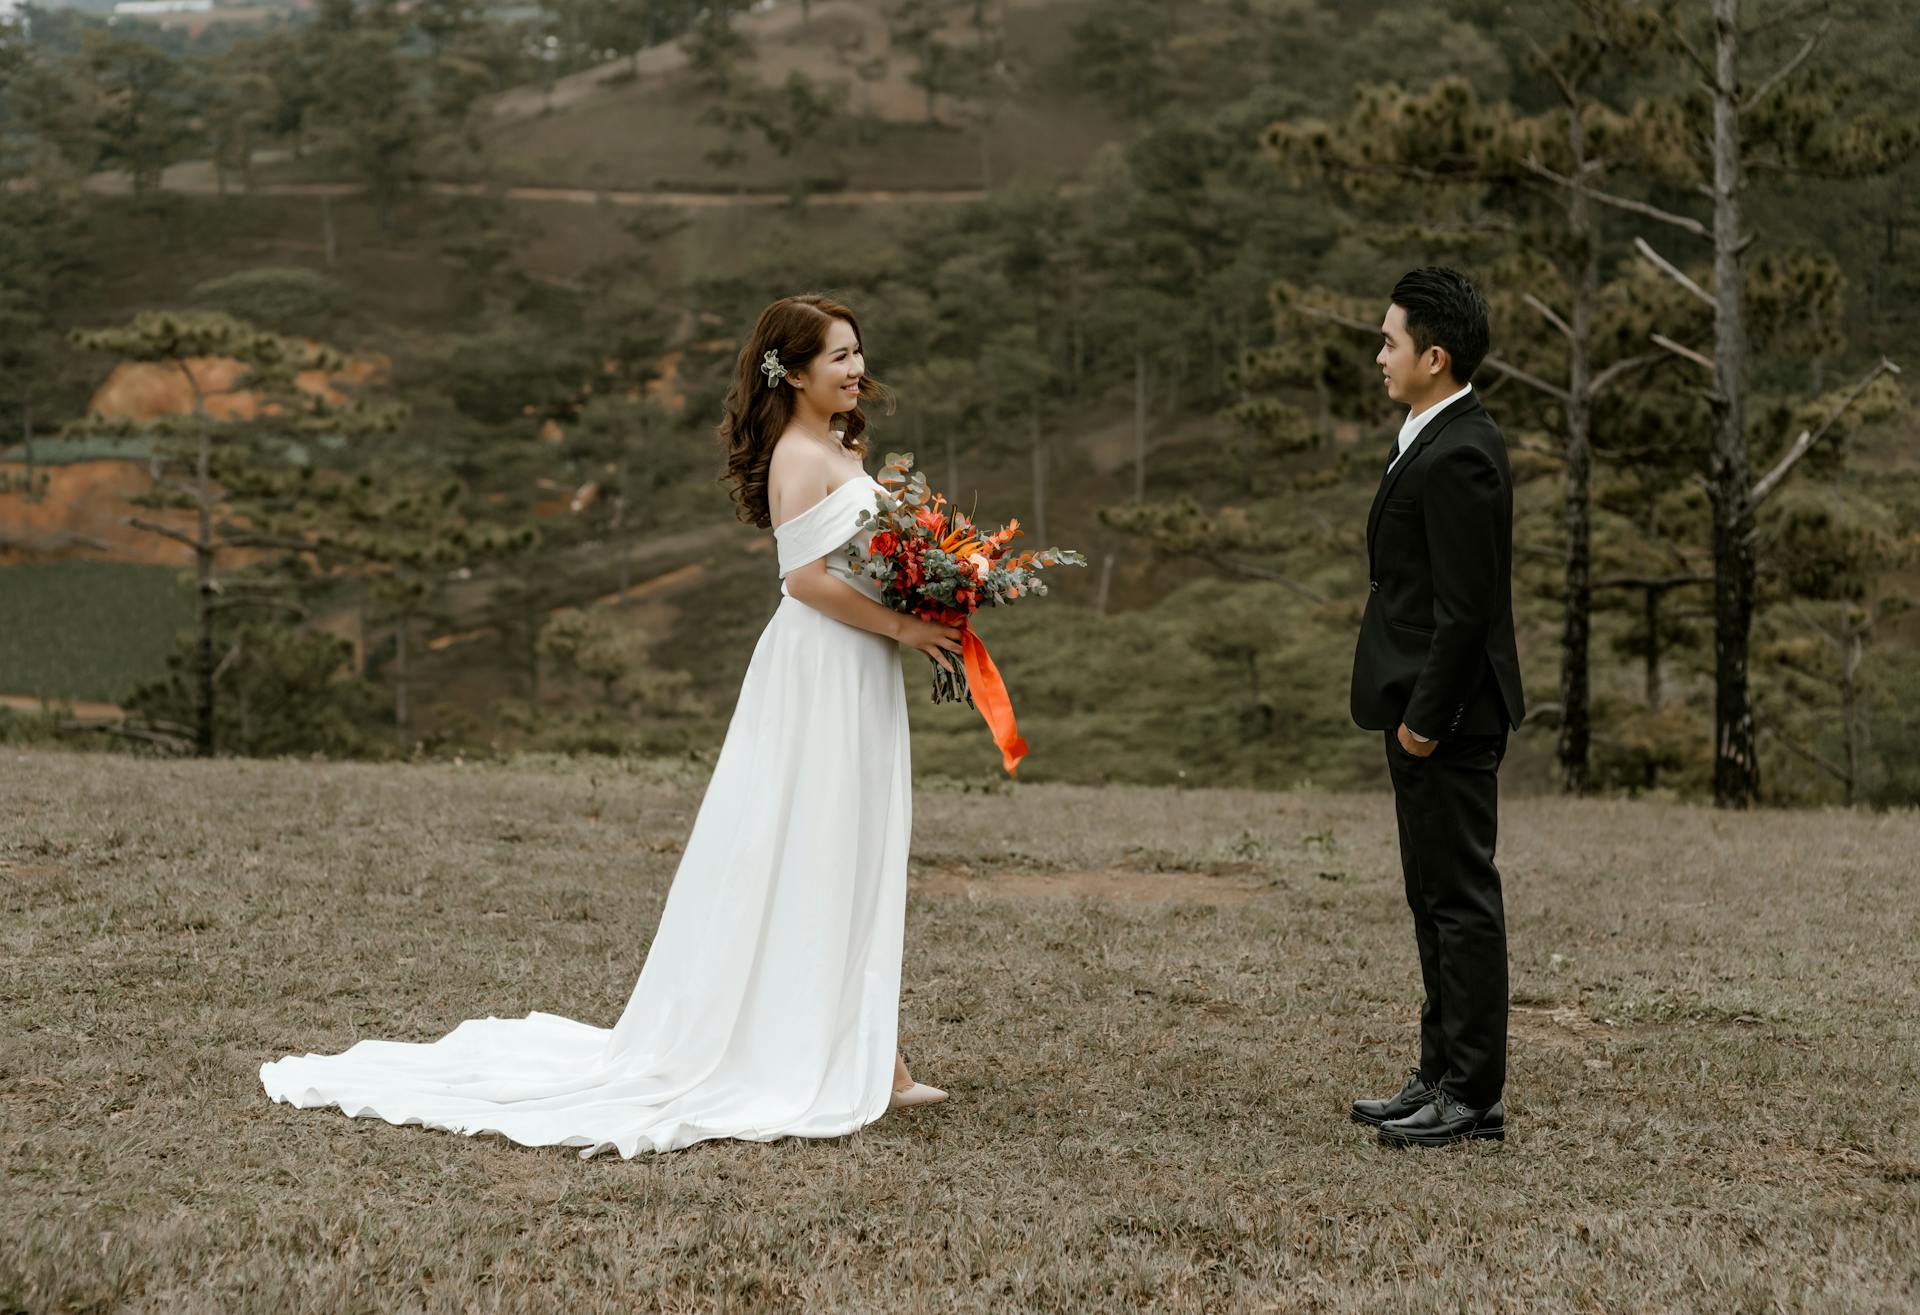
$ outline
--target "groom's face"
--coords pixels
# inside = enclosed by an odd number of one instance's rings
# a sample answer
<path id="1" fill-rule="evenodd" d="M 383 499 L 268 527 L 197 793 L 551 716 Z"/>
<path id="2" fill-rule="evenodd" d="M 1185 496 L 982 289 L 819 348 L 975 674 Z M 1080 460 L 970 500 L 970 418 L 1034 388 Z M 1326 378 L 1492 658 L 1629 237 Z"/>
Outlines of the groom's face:
<path id="1" fill-rule="evenodd" d="M 1430 347 L 1425 353 L 1418 350 L 1409 331 L 1405 311 L 1399 304 L 1391 304 L 1381 327 L 1382 345 L 1375 361 L 1383 370 L 1383 381 L 1389 398 L 1399 404 L 1411 406 L 1425 399 L 1437 382 L 1437 347 Z"/>

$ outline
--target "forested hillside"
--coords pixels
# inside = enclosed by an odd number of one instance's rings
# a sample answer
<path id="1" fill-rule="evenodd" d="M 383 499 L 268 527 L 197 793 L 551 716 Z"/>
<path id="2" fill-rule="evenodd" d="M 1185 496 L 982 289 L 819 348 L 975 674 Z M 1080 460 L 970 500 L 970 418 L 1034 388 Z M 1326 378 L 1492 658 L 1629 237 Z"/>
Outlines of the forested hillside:
<path id="1" fill-rule="evenodd" d="M 872 367 L 900 399 L 876 424 L 876 452 L 907 451 L 961 503 L 1090 557 L 1054 594 L 983 621 L 1033 747 L 1023 779 L 1348 786 L 1376 778 L 1380 746 L 1348 722 L 1345 687 L 1366 580 L 1363 522 L 1397 415 L 1372 364 L 1387 290 L 1405 268 L 1438 260 L 1471 270 L 1495 305 L 1494 357 L 1476 384 L 1506 433 L 1519 485 L 1516 591 L 1530 706 L 1507 779 L 1522 790 L 1686 794 L 1730 803 L 1907 803 L 1920 796 L 1920 477 L 1911 384 L 1920 365 L 1920 143 L 1909 91 L 1920 48 L 1920 3 L 1748 4 L 1738 31 L 1715 29 L 1708 0 L 1509 5 L 1313 0 L 819 0 L 762 6 L 587 0 L 531 7 L 326 0 L 310 13 L 191 32 L 28 7 L 0 37 L 0 549 L 0 733 L 171 753 L 475 756 L 524 748 L 675 754 L 711 752 L 776 587 L 766 536 L 733 523 L 712 431 L 741 334 L 774 295 L 828 289 L 860 310 Z M 908 669 L 920 773 L 985 783 L 998 758 L 973 714 L 921 705 L 917 658 Z M 135 363 L 168 386 L 107 388 Z M 102 701 L 120 710 L 81 716 L 42 699 Z"/>

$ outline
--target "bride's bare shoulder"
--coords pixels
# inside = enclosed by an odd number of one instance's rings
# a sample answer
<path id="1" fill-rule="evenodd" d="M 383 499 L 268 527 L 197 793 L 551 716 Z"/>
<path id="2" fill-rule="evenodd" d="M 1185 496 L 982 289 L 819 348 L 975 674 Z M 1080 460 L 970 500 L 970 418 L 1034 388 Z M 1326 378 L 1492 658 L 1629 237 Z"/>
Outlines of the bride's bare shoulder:
<path id="1" fill-rule="evenodd" d="M 833 479 L 832 463 L 829 456 L 802 434 L 789 434 L 776 441 L 771 456 L 768 475 L 769 512 L 776 526 L 806 510 L 827 495 Z"/>

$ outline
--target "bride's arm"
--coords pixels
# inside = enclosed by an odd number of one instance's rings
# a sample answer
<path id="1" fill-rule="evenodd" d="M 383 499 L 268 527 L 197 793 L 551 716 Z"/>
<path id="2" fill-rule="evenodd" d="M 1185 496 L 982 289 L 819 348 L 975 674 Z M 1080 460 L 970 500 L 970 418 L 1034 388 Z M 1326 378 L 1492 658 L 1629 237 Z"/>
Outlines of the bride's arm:
<path id="1" fill-rule="evenodd" d="M 799 567 L 785 576 L 787 591 L 790 596 L 836 620 L 905 643 L 905 624 L 913 619 L 877 603 L 826 570 L 826 558 L 820 558 Z"/>
<path id="2" fill-rule="evenodd" d="M 961 652 L 960 630 L 896 612 L 873 600 L 827 571 L 824 556 L 795 569 L 785 577 L 789 596 L 835 620 L 882 636 L 921 651 L 948 670 L 955 669 L 947 655 Z"/>
<path id="3" fill-rule="evenodd" d="M 960 652 L 960 630 L 894 612 L 828 572 L 824 556 L 797 568 L 785 576 L 788 595 L 833 619 L 915 648 L 951 669 L 951 664 L 940 654 Z M 777 450 L 769 474 L 769 492 L 774 506 L 804 509 L 820 499 L 813 486 L 824 483 L 824 468 L 812 469 L 807 461 L 781 462 L 782 450 Z"/>

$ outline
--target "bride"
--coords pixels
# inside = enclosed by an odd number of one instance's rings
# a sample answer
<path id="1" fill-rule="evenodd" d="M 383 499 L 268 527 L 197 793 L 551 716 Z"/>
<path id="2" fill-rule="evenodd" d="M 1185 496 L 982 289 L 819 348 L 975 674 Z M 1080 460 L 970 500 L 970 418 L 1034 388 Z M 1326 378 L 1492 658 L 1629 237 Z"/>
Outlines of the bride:
<path id="1" fill-rule="evenodd" d="M 890 611 L 845 559 L 861 511 L 872 507 L 877 483 L 866 474 L 863 399 L 890 400 L 866 370 L 858 321 L 847 307 L 813 295 L 782 299 L 765 309 L 740 357 L 720 428 L 740 517 L 775 533 L 783 598 L 755 648 L 727 734 L 636 986 L 611 1030 L 547 1013 L 469 1020 L 431 1044 L 364 1040 L 338 1055 L 287 1056 L 260 1069 L 266 1091 L 274 1100 L 468 1134 L 494 1133 L 529 1146 L 562 1145 L 630 1157 L 718 1138 L 839 1137 L 876 1120 L 889 1109 L 941 1101 L 946 1093 L 912 1080 L 896 1048 L 911 802 L 909 744 L 900 662 L 902 644 L 949 664 L 961 632 Z"/>

